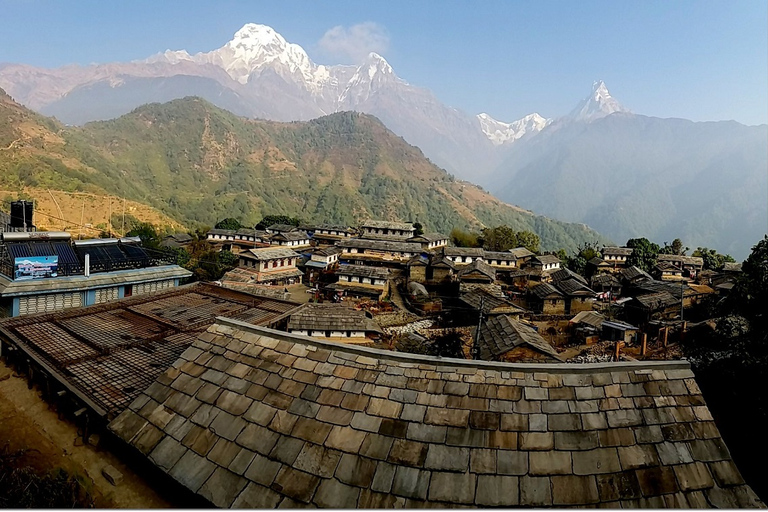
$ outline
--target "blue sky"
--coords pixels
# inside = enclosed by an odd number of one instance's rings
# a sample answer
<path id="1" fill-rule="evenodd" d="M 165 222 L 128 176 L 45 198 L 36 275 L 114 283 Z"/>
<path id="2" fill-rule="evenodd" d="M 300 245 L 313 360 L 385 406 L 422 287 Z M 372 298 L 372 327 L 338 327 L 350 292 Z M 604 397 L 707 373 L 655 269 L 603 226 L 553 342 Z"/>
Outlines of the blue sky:
<path id="1" fill-rule="evenodd" d="M 470 113 L 487 112 L 499 120 L 512 121 L 534 111 L 549 118 L 566 114 L 590 91 L 593 80 L 604 79 L 613 96 L 636 113 L 661 117 L 681 117 L 697 121 L 733 119 L 746 124 L 768 123 L 768 4 L 765 0 L 627 1 L 399 1 L 194 1 L 190 0 L 72 1 L 0 0 L 0 62 L 24 63 L 47 67 L 140 59 L 167 49 L 185 49 L 191 53 L 219 48 L 246 22 L 269 24 L 291 42 L 302 45 L 316 63 L 331 64 L 355 60 L 353 49 L 374 49 L 384 55 L 401 78 L 431 90 L 442 102 Z"/>

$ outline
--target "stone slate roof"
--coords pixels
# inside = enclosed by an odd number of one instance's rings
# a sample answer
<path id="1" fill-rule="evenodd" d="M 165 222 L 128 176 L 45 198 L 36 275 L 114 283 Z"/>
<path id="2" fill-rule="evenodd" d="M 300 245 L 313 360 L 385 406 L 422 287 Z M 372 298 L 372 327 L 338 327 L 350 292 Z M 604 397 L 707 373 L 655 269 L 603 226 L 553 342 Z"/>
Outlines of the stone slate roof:
<path id="1" fill-rule="evenodd" d="M 581 311 L 574 316 L 570 321 L 570 323 L 577 324 L 585 324 L 590 326 L 594 328 L 600 328 L 606 318 L 601 314 L 594 311 Z"/>
<path id="2" fill-rule="evenodd" d="M 515 255 L 508 252 L 490 251 L 484 251 L 483 258 L 487 261 L 491 260 L 506 261 L 515 261 L 518 259 Z"/>
<path id="3" fill-rule="evenodd" d="M 391 241 L 358 238 L 338 241 L 336 245 L 342 248 L 347 248 L 368 249 L 377 251 L 392 252 L 415 253 L 417 254 L 422 252 L 421 244 L 417 243 L 401 241 Z"/>
<path id="4" fill-rule="evenodd" d="M 287 224 L 276 223 L 271 225 L 267 227 L 267 230 L 282 233 L 287 233 L 295 231 L 299 229 L 296 226 Z"/>
<path id="5" fill-rule="evenodd" d="M 171 239 L 179 243 L 185 243 L 193 241 L 193 237 L 187 233 L 180 232 L 180 233 L 169 234 L 163 238 L 165 239 Z"/>
<path id="6" fill-rule="evenodd" d="M 384 229 L 398 230 L 405 231 L 415 231 L 413 224 L 409 223 L 398 222 L 377 220 L 368 220 L 361 225 L 361 228 Z"/>
<path id="7" fill-rule="evenodd" d="M 496 270 L 484 261 L 480 259 L 471 262 L 470 264 L 458 271 L 457 275 L 460 279 L 474 273 L 478 273 L 492 280 L 492 281 L 496 279 Z"/>
<path id="8" fill-rule="evenodd" d="M 664 261 L 660 261 L 660 262 L 656 264 L 655 269 L 662 272 L 666 271 L 669 272 L 678 272 L 682 275 L 682 270 L 672 263 Z"/>
<path id="9" fill-rule="evenodd" d="M 342 275 L 369 278 L 383 279 L 386 280 L 390 275 L 389 269 L 385 268 L 364 266 L 362 265 L 355 265 L 346 264 L 340 265 L 336 272 L 337 275 Z"/>
<path id="10" fill-rule="evenodd" d="M 330 246 L 328 247 L 322 248 L 315 251 L 314 254 L 325 256 L 331 256 L 343 252 L 341 248 L 336 246 Z"/>
<path id="11" fill-rule="evenodd" d="M 463 295 L 477 290 L 481 290 L 491 296 L 503 299 L 506 297 L 502 289 L 502 286 L 498 284 L 488 283 L 459 282 L 459 293 Z"/>
<path id="12" fill-rule="evenodd" d="M 601 286 L 605 286 L 622 287 L 620 282 L 613 274 L 607 273 L 602 274 L 597 274 L 591 277 L 591 285 L 594 287 Z"/>
<path id="13" fill-rule="evenodd" d="M 469 292 L 461 295 L 460 300 L 474 309 L 479 311 L 482 303 L 483 314 L 521 314 L 526 312 L 524 309 L 517 306 L 511 302 L 502 298 L 496 296 L 482 288 L 476 288 Z"/>
<path id="14" fill-rule="evenodd" d="M 546 254 L 545 255 L 535 256 L 533 260 L 538 262 L 543 265 L 551 264 L 560 263 L 561 261 L 556 255 Z"/>
<path id="15" fill-rule="evenodd" d="M 443 255 L 446 257 L 453 256 L 460 256 L 465 257 L 480 258 L 484 257 L 484 252 L 482 248 L 453 247 L 443 247 L 441 250 Z"/>
<path id="16" fill-rule="evenodd" d="M 572 296 L 594 296 L 596 293 L 581 281 L 574 278 L 570 278 L 561 280 L 555 284 L 555 287 L 565 295 Z"/>
<path id="17" fill-rule="evenodd" d="M 234 236 L 237 232 L 234 230 L 221 229 L 217 228 L 212 228 L 206 233 L 208 234 L 229 235 Z"/>
<path id="18" fill-rule="evenodd" d="M 291 313 L 288 322 L 288 330 L 339 331 L 364 331 L 382 333 L 380 327 L 362 311 L 340 304 L 320 304 L 308 303 Z"/>
<path id="19" fill-rule="evenodd" d="M 307 233 L 303 231 L 294 230 L 290 232 L 280 232 L 275 234 L 270 237 L 270 240 L 293 241 L 308 241 L 309 237 Z"/>
<path id="20" fill-rule="evenodd" d="M 633 282 L 639 280 L 652 280 L 652 277 L 646 272 L 639 268 L 635 266 L 631 266 L 620 271 L 622 278 L 630 282 Z"/>
<path id="21" fill-rule="evenodd" d="M 257 249 L 250 249 L 238 254 L 238 256 L 259 261 L 269 261 L 277 259 L 290 258 L 297 258 L 299 254 L 288 248 L 259 248 Z"/>
<path id="22" fill-rule="evenodd" d="M 703 266 L 703 258 L 699 257 L 689 256 L 676 255 L 664 254 L 660 254 L 656 257 L 658 262 L 666 262 L 679 263 L 685 265 L 690 265 L 699 267 Z"/>
<path id="23" fill-rule="evenodd" d="M 570 279 L 574 279 L 580 282 L 585 285 L 588 285 L 587 281 L 584 277 L 577 273 L 567 268 L 564 267 L 551 274 L 552 281 L 556 284 L 564 280 Z"/>
<path id="24" fill-rule="evenodd" d="M 611 255 L 616 256 L 623 256 L 628 257 L 633 253 L 634 249 L 633 248 L 610 246 L 605 246 L 602 251 L 603 256 Z"/>
<path id="25" fill-rule="evenodd" d="M 425 233 L 421 235 L 416 235 L 411 237 L 406 240 L 412 242 L 432 242 L 448 240 L 448 236 L 438 233 Z"/>
<path id="26" fill-rule="evenodd" d="M 482 323 L 477 341 L 480 351 L 480 359 L 487 361 L 497 360 L 506 353 L 520 346 L 524 346 L 546 355 L 554 362 L 562 360 L 556 350 L 544 339 L 538 333 L 534 328 L 521 322 L 516 321 L 504 315 L 490 317 Z"/>
<path id="27" fill-rule="evenodd" d="M 554 287 L 548 283 L 541 283 L 530 289 L 531 293 L 540 299 L 544 299 L 554 294 L 558 295 L 562 298 L 562 293 Z"/>
<path id="28" fill-rule="evenodd" d="M 307 226 L 302 229 L 314 231 L 324 230 L 337 231 L 353 234 L 356 230 L 348 226 L 341 225 L 327 224 L 322 224 L 314 226 Z"/>
<path id="29" fill-rule="evenodd" d="M 517 247 L 519 248 L 513 248 L 508 251 L 518 258 L 522 258 L 534 256 L 536 255 L 525 247 Z"/>
<path id="30" fill-rule="evenodd" d="M 679 281 L 674 282 L 651 279 L 652 280 L 645 280 L 635 284 L 634 287 L 642 293 L 651 293 L 666 292 L 679 299 L 682 287 L 684 296 L 694 295 L 696 294 L 688 285 Z"/>
<path id="31" fill-rule="evenodd" d="M 660 292 L 647 294 L 636 297 L 634 299 L 641 307 L 652 311 L 661 309 L 675 305 L 680 303 L 680 300 L 664 290 Z"/>
<path id="32" fill-rule="evenodd" d="M 687 362 L 585 364 L 510 364 L 430 358 L 315 340 L 220 319 L 109 426 L 110 430 L 187 488 L 220 507 L 263 508 L 313 506 L 348 508 L 487 506 L 648 508 L 710 506 L 729 508 L 761 505 L 758 498 L 744 483 L 721 438 Z"/>
<path id="33" fill-rule="evenodd" d="M 742 263 L 725 262 L 722 269 L 723 272 L 742 272 Z"/>

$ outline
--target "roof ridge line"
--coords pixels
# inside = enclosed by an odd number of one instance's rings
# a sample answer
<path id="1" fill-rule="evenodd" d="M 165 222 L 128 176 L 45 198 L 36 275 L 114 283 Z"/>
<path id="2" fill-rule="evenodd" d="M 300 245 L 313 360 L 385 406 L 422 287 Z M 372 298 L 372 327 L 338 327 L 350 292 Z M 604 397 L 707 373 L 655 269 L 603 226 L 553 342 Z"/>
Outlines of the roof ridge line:
<path id="1" fill-rule="evenodd" d="M 211 327 L 219 324 L 290 342 L 316 346 L 330 350 L 345 352 L 382 359 L 394 360 L 407 363 L 446 366 L 467 367 L 500 371 L 540 372 L 555 373 L 595 373 L 617 371 L 644 370 L 689 370 L 691 366 L 687 360 L 667 361 L 638 361 L 599 363 L 511 363 L 454 359 L 390 351 L 331 342 L 285 332 L 261 326 L 256 326 L 242 321 L 219 316 Z"/>

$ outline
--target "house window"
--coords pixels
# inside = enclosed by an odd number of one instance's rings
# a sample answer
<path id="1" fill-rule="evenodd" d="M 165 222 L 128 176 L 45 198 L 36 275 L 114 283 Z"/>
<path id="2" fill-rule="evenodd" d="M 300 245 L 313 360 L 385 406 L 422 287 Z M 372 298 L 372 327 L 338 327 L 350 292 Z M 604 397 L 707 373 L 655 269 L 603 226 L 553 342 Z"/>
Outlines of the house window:
<path id="1" fill-rule="evenodd" d="M 351 337 L 351 331 L 346 331 L 346 337 Z"/>

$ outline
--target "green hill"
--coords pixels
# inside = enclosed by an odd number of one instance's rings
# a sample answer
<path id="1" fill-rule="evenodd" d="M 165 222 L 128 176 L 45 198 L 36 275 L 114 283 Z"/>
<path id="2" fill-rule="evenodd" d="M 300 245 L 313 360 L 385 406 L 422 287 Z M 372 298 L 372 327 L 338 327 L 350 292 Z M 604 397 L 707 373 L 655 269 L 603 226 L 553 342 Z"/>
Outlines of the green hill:
<path id="1" fill-rule="evenodd" d="M 66 127 L 5 100 L 3 110 L 15 109 L 17 118 L 0 115 L 0 141 L 11 140 L 20 123 L 28 133 L 33 125 L 39 133 L 37 139 L 26 141 L 26 147 L 0 152 L 0 183 L 107 192 L 148 204 L 186 225 L 211 224 L 224 217 L 234 217 L 253 225 L 266 214 L 285 214 L 316 222 L 354 224 L 367 218 L 422 222 L 426 230 L 448 233 L 453 227 L 476 228 L 506 224 L 517 230 L 530 229 L 541 236 L 543 250 L 563 248 L 573 250 L 583 241 L 605 240 L 582 224 L 557 222 L 501 202 L 470 183 L 459 181 L 428 161 L 420 151 L 392 133 L 374 117 L 350 112 L 337 113 L 307 122 L 283 123 L 245 120 L 198 98 L 186 98 L 163 104 L 149 104 L 115 120 L 90 123 L 80 128 Z"/>

